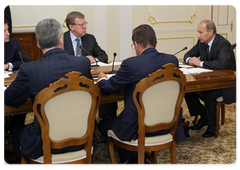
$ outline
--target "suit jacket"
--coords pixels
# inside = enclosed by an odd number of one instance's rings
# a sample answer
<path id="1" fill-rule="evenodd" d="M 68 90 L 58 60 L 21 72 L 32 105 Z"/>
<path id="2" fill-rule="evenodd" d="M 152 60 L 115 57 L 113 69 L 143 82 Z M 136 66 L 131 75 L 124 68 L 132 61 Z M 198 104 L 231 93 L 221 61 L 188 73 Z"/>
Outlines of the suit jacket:
<path id="1" fill-rule="evenodd" d="M 21 48 L 17 40 L 12 38 L 11 37 L 9 42 L 5 42 L 4 45 L 4 64 L 9 63 L 7 62 L 11 62 L 12 63 L 14 67 L 13 66 L 13 70 L 18 70 L 21 64 L 22 64 L 22 60 L 23 59 L 24 63 L 25 62 L 29 62 L 31 61 Z M 19 57 L 19 52 L 21 52 L 22 58 L 22 59 L 21 59 L 20 55 Z"/>
<path id="2" fill-rule="evenodd" d="M 127 140 L 129 141 L 133 139 L 137 139 L 138 123 L 138 113 L 133 101 L 132 96 L 134 90 L 137 83 L 142 79 L 157 70 L 161 68 L 164 64 L 168 63 L 172 63 L 178 66 L 178 60 L 175 56 L 158 52 L 155 48 L 148 48 L 139 56 L 129 58 L 123 61 L 120 68 L 117 73 L 108 80 L 102 80 L 97 83 L 99 87 L 102 94 L 118 93 L 124 88 L 124 105 L 125 107 L 121 114 L 114 121 L 112 129 L 117 136 L 122 140 Z"/>
<path id="3" fill-rule="evenodd" d="M 194 56 L 199 57 L 200 55 L 200 61 L 204 61 L 203 66 L 204 68 L 219 69 L 227 69 L 231 70 L 236 71 L 236 67 L 235 56 L 231 45 L 228 40 L 225 39 L 225 38 L 218 34 L 216 34 L 216 35 L 211 48 L 208 61 L 206 61 L 205 56 L 205 43 L 201 43 L 199 39 L 197 43 L 191 50 L 189 50 L 184 56 L 184 60 L 185 62 L 188 57 L 192 57 Z M 228 88 L 222 89 L 222 94 L 224 99 L 226 103 L 232 103 L 236 101 L 236 87 L 231 87 L 233 88 Z"/>
<path id="4" fill-rule="evenodd" d="M 5 91 L 5 105 L 13 106 L 16 107 L 25 102 L 28 97 L 31 97 L 33 103 L 36 95 L 44 88 L 48 87 L 50 83 L 52 83 L 65 76 L 66 73 L 73 71 L 78 71 L 88 78 L 92 79 L 90 63 L 89 59 L 82 57 L 76 57 L 69 55 L 59 48 L 48 50 L 42 58 L 33 62 L 25 63 L 21 65 L 20 69 L 16 78 L 11 84 Z M 29 125 L 22 129 L 19 136 L 21 136 L 20 143 L 21 147 L 21 151 L 27 156 L 33 159 L 35 159 L 43 155 L 41 135 L 41 131 L 39 123 L 36 118 L 35 118 L 33 123 Z"/>
<path id="5" fill-rule="evenodd" d="M 102 62 L 106 63 L 108 61 L 108 57 L 104 50 L 101 49 L 96 41 L 96 40 L 94 36 L 90 34 L 86 34 L 85 36 L 81 37 L 82 43 L 83 48 L 88 52 L 94 57 L 99 59 Z M 64 49 L 67 53 L 71 55 L 75 55 L 74 52 L 72 43 L 70 35 L 70 31 L 68 31 L 64 33 Z M 85 56 L 90 55 L 83 50 L 82 51 L 82 56 Z"/>

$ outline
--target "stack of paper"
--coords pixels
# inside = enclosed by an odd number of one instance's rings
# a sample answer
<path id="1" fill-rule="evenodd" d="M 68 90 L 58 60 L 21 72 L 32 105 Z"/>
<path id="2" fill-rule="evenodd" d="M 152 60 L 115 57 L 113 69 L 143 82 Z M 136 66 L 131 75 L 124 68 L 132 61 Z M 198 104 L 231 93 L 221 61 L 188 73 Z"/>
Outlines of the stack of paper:
<path id="1" fill-rule="evenodd" d="M 112 66 L 112 63 L 108 63 L 108 64 L 101 62 L 97 62 L 98 65 L 101 66 Z M 121 61 L 118 61 L 114 62 L 114 65 L 121 65 L 122 62 Z M 92 63 L 94 64 L 91 64 L 91 66 L 97 65 L 96 64 L 97 63 Z"/>
<path id="2" fill-rule="evenodd" d="M 213 70 L 201 68 L 179 68 L 183 73 L 184 74 L 198 74 L 206 72 L 212 72 Z"/>

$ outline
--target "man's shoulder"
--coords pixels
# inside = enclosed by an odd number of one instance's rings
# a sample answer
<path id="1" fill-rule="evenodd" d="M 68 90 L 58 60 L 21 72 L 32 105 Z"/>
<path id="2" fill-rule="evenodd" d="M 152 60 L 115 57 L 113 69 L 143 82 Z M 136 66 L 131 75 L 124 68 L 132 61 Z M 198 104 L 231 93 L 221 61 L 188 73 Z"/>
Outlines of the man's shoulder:
<path id="1" fill-rule="evenodd" d="M 215 36 L 217 42 L 215 43 L 218 44 L 219 47 L 225 46 L 229 46 L 230 48 L 231 44 L 226 38 L 219 34 L 216 34 L 216 38 Z"/>
<path id="2" fill-rule="evenodd" d="M 86 33 L 81 39 L 83 40 L 87 40 L 85 39 L 90 40 L 95 40 L 96 39 L 94 35 Z"/>
<path id="3" fill-rule="evenodd" d="M 17 40 L 13 38 L 10 38 L 9 43 L 10 44 L 16 45 L 15 46 L 19 44 Z"/>
<path id="4" fill-rule="evenodd" d="M 69 30 L 65 32 L 64 31 L 64 36 L 70 35 L 70 31 Z"/>

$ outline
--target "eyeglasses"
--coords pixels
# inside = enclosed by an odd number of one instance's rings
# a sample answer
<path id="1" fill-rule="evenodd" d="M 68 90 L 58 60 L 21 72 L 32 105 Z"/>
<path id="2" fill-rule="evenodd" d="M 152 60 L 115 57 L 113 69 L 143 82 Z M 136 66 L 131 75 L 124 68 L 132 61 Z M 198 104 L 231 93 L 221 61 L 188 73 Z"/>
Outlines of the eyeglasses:
<path id="1" fill-rule="evenodd" d="M 135 47 L 133 43 L 131 46 L 132 49 L 135 49 Z"/>
<path id="2" fill-rule="evenodd" d="M 86 23 L 78 24 L 73 23 L 72 25 L 85 26 L 87 26 L 88 22 L 84 22 Z"/>

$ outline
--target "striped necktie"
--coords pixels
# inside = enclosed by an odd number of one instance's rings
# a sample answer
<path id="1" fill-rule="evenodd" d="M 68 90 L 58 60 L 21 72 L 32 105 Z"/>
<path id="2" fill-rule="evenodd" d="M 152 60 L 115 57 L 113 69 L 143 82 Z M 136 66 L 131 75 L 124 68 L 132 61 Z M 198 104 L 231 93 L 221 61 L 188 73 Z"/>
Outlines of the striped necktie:
<path id="1" fill-rule="evenodd" d="M 209 45 L 207 44 L 205 44 L 206 57 L 206 61 L 210 60 L 209 59 Z"/>
<path id="2" fill-rule="evenodd" d="M 82 49 L 80 47 L 81 45 L 80 38 L 76 38 L 75 40 L 77 41 L 76 50 L 76 56 L 78 57 L 82 56 Z"/>

